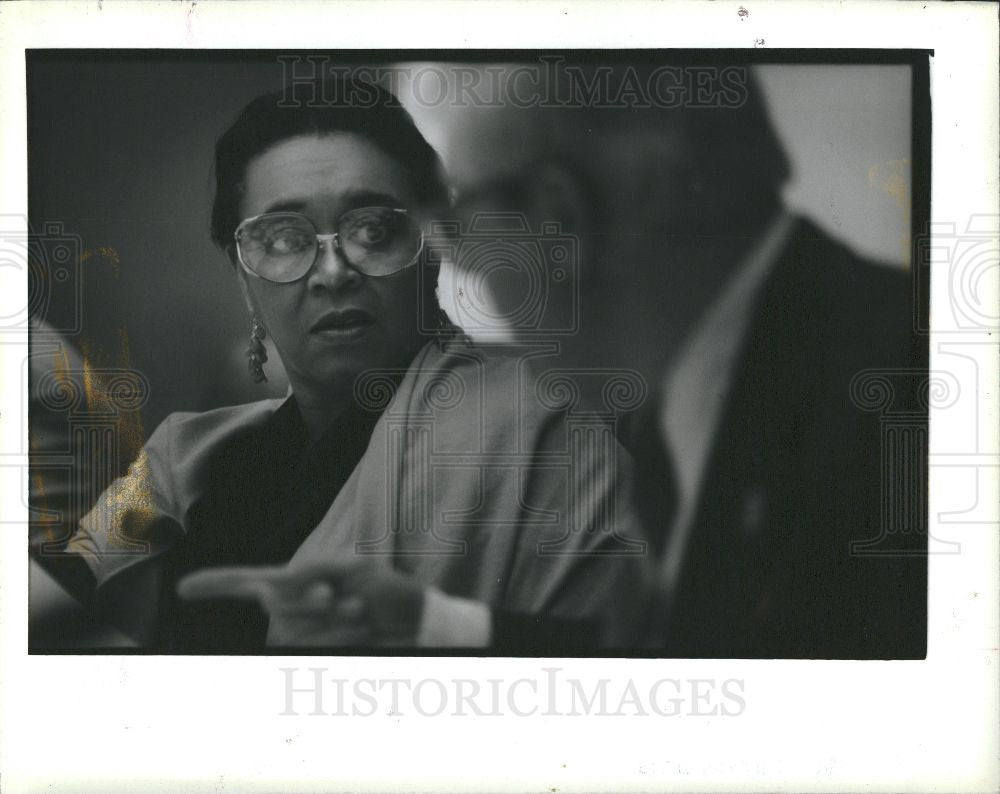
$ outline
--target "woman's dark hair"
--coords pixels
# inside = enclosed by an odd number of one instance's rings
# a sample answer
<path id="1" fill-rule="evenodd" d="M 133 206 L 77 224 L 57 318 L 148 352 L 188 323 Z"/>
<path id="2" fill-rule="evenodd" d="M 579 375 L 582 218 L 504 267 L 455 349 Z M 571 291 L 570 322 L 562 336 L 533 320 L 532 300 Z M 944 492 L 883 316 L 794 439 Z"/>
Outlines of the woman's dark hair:
<path id="1" fill-rule="evenodd" d="M 214 170 L 216 189 L 212 210 L 211 233 L 213 241 L 224 249 L 232 242 L 234 232 L 240 221 L 239 210 L 246 169 L 251 160 L 275 144 L 295 136 L 343 132 L 358 134 L 379 147 L 409 172 L 418 200 L 423 207 L 445 207 L 447 196 L 440 159 L 418 130 L 409 114 L 391 92 L 379 86 L 349 77 L 331 77 L 327 79 L 294 83 L 283 90 L 261 96 L 250 102 L 230 128 L 220 137 L 216 145 Z"/>

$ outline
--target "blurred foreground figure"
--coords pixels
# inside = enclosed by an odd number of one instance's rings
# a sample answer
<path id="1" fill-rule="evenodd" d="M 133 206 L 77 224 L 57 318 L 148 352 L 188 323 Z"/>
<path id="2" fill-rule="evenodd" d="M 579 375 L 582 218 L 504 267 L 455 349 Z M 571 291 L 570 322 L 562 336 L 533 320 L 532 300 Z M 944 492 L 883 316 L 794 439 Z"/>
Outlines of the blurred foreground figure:
<path id="1" fill-rule="evenodd" d="M 583 102 L 563 107 L 493 107 L 453 111 L 443 155 L 455 188 L 458 214 L 467 229 L 486 213 L 520 213 L 535 233 L 554 228 L 579 238 L 579 300 L 572 304 L 557 295 L 548 309 L 557 315 L 577 312 L 575 332 L 557 336 L 562 365 L 579 369 L 632 368 L 643 374 L 654 393 L 619 432 L 640 467 L 646 521 L 660 542 L 659 606 L 649 640 L 660 652 L 681 657 L 923 658 L 926 639 L 926 556 L 925 466 L 927 407 L 917 398 L 927 376 L 925 343 L 914 339 L 909 275 L 863 260 L 808 221 L 787 213 L 779 195 L 790 168 L 750 74 L 741 69 L 724 77 L 737 87 L 711 108 L 684 101 L 675 107 L 623 108 Z M 491 284 L 494 308 L 507 317 L 518 302 L 516 279 L 498 273 Z M 579 72 L 593 85 L 622 85 L 626 70 L 619 65 L 600 74 L 593 66 Z M 537 338 L 536 328 L 510 322 L 510 338 Z M 470 283 L 475 262 L 458 262 L 456 284 Z M 646 85 L 652 73 L 646 66 L 633 72 Z M 560 96 L 582 96 L 566 83 Z"/>

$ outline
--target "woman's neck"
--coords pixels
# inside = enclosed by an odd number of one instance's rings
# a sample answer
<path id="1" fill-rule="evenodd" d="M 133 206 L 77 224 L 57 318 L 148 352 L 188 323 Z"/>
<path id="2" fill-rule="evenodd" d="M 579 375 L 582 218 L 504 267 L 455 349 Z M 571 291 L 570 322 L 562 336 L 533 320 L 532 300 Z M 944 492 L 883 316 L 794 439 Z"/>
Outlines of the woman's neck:
<path id="1" fill-rule="evenodd" d="M 349 407 L 351 397 L 339 398 L 328 395 L 319 396 L 296 390 L 295 394 L 297 406 L 307 433 L 308 440 L 307 448 L 312 446 L 326 431 L 335 420 Z"/>
<path id="2" fill-rule="evenodd" d="M 354 378 L 345 378 L 351 384 L 351 388 L 324 388 L 318 384 L 297 382 L 290 374 L 290 379 L 297 406 L 307 433 L 307 448 L 319 440 L 334 422 L 355 404 Z M 420 344 L 393 362 L 383 366 L 385 374 L 396 373 L 390 378 L 398 383 L 404 371 L 408 369 L 414 358 L 427 339 L 421 337 Z"/>

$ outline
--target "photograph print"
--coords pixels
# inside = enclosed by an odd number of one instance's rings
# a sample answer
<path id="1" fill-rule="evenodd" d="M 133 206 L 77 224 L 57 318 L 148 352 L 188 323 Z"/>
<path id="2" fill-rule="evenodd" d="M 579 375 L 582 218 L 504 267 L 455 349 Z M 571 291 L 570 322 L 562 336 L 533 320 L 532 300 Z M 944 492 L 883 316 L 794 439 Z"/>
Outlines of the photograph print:
<path id="1" fill-rule="evenodd" d="M 279 51 L 30 49 L 27 53 L 29 263 L 30 653 L 311 654 L 708 658 L 924 659 L 927 642 L 927 448 L 929 403 L 937 387 L 928 370 L 927 224 L 930 210 L 929 52 L 912 50 Z"/>

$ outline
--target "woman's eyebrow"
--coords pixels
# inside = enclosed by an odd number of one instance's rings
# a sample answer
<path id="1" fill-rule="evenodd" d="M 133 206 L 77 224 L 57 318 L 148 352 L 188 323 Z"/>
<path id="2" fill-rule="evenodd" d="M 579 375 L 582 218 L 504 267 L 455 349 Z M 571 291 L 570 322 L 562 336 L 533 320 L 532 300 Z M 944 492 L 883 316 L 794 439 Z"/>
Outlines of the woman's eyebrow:
<path id="1" fill-rule="evenodd" d="M 283 200 L 269 205 L 264 209 L 264 213 L 279 212 L 303 212 L 307 206 L 307 202 L 299 199 L 293 199 L 289 200 Z"/>
<path id="2" fill-rule="evenodd" d="M 388 193 L 362 189 L 348 191 L 340 197 L 341 211 L 345 211 L 366 206 L 385 206 L 397 208 L 402 208 L 406 206 L 398 197 Z M 277 212 L 305 212 L 310 202 L 304 199 L 295 198 L 282 200 L 269 205 L 265 208 L 264 213 Z"/>
<path id="3" fill-rule="evenodd" d="M 397 196 L 379 191 L 361 190 L 352 190 L 345 193 L 342 199 L 344 203 L 345 209 L 369 206 L 405 207 L 403 203 Z"/>

